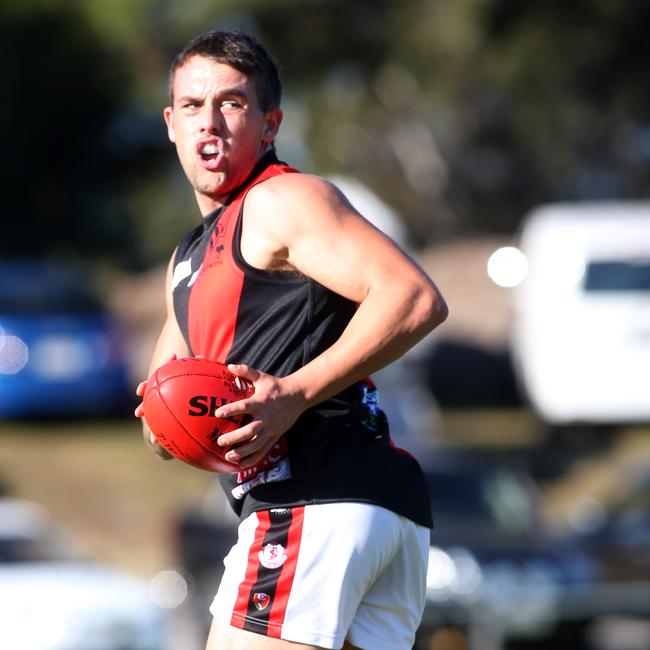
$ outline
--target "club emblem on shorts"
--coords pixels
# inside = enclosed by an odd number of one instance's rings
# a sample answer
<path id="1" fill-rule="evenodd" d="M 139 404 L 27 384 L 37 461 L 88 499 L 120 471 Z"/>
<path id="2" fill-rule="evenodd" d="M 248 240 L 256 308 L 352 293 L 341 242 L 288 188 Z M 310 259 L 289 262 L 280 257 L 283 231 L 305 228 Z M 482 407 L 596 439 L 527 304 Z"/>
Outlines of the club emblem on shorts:
<path id="1" fill-rule="evenodd" d="M 262 592 L 258 592 L 253 594 L 253 602 L 256 608 L 261 611 L 265 609 L 270 602 L 270 598 L 268 594 Z"/>
<path id="2" fill-rule="evenodd" d="M 272 545 L 274 544 L 266 544 L 259 553 L 259 559 L 262 566 L 271 569 L 276 569 L 283 565 L 287 559 L 287 555 L 285 552 L 285 548 L 280 544 Z"/>

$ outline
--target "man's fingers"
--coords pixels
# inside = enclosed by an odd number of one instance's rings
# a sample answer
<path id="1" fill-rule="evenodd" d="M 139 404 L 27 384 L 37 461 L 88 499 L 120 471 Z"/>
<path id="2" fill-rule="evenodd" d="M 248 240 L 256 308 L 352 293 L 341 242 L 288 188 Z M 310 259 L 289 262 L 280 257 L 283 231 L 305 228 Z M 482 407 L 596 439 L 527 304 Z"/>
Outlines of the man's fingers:
<path id="1" fill-rule="evenodd" d="M 239 428 L 222 435 L 217 439 L 217 444 L 222 447 L 226 447 L 248 443 L 261 432 L 263 425 L 262 421 L 256 420 L 248 423 L 242 427 Z"/>
<path id="2" fill-rule="evenodd" d="M 147 379 L 138 384 L 136 391 L 136 396 L 143 397 L 146 389 Z M 144 407 L 141 401 L 137 406 L 134 411 L 134 415 L 137 417 L 143 417 L 144 413 Z"/>
<path id="3" fill-rule="evenodd" d="M 142 397 L 145 392 L 148 380 L 144 379 L 146 380 L 141 381 L 136 388 L 136 395 Z M 173 353 L 166 356 L 163 361 L 163 364 L 178 358 L 176 354 Z"/>
<path id="4" fill-rule="evenodd" d="M 256 464 L 263 460 L 274 443 L 272 442 L 268 442 L 258 449 L 253 449 L 253 443 L 256 441 L 251 441 L 251 445 L 243 445 L 235 449 L 228 452 L 225 457 L 229 462 L 237 463 L 243 468 L 245 468 Z M 259 436 L 256 440 L 260 439 Z"/>
<path id="5" fill-rule="evenodd" d="M 230 417 L 242 415 L 251 412 L 251 408 L 254 404 L 249 400 L 244 399 L 223 405 L 217 408 L 214 413 L 215 417 L 222 419 Z"/>
<path id="6" fill-rule="evenodd" d="M 253 383 L 259 379 L 261 375 L 260 371 L 256 370 L 252 368 L 246 364 L 228 364 L 228 370 L 233 374 L 238 377 L 245 379 Z"/>

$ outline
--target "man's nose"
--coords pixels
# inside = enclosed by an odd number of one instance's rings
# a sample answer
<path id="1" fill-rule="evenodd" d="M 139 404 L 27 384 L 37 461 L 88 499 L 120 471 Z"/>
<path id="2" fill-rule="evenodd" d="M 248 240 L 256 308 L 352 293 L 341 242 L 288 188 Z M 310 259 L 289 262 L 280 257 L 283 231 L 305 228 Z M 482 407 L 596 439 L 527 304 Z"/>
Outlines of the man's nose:
<path id="1" fill-rule="evenodd" d="M 219 107 L 214 106 L 208 103 L 206 103 L 203 107 L 200 120 L 200 127 L 202 131 L 213 133 L 219 132 L 223 127 L 223 116 Z"/>

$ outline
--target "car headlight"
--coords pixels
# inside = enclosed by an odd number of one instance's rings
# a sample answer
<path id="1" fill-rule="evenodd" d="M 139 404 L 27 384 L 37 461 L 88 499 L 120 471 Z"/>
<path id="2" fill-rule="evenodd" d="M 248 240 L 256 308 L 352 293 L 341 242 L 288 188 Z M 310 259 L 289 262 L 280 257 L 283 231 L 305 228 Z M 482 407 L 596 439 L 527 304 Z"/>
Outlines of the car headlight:
<path id="1" fill-rule="evenodd" d="M 429 561 L 427 575 L 427 597 L 432 600 L 446 600 L 453 598 L 470 599 L 476 595 L 482 581 L 482 573 L 479 564 L 470 552 L 462 548 L 451 548 L 446 551 L 433 545 L 429 550 Z"/>
<path id="2" fill-rule="evenodd" d="M 0 329 L 0 374 L 4 374 L 11 375 L 16 374 L 24 368 L 29 359 L 29 350 L 27 344 L 17 336 L 7 335 L 1 327 Z"/>
<path id="3" fill-rule="evenodd" d="M 189 589 L 187 577 L 175 569 L 169 569 L 158 572 L 152 579 L 149 586 L 149 595 L 156 606 L 166 609 L 172 609 L 178 607 L 187 599 Z"/>

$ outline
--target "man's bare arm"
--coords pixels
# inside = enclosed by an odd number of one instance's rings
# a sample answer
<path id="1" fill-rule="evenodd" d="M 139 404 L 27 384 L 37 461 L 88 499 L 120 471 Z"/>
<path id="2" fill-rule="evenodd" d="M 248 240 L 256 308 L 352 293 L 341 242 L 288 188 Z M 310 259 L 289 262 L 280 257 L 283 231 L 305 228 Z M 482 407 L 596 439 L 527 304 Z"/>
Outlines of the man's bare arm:
<path id="1" fill-rule="evenodd" d="M 251 423 L 220 438 L 219 445 L 239 444 L 238 448 L 229 452 L 228 460 L 250 464 L 256 462 L 305 409 L 324 400 L 397 359 L 446 318 L 447 307 L 438 289 L 418 265 L 385 236 L 359 215 L 335 187 L 321 179 L 304 175 L 289 175 L 272 179 L 250 192 L 245 214 L 242 253 L 249 263 L 258 266 L 293 268 L 360 306 L 339 339 L 329 348 L 302 368 L 284 378 L 275 378 L 245 366 L 233 366 L 231 370 L 255 384 L 256 394 L 247 400 L 223 407 L 218 412 L 220 417 L 245 412 L 253 416 Z"/>
<path id="2" fill-rule="evenodd" d="M 184 338 L 176 320 L 173 305 L 172 285 L 174 252 L 167 269 L 165 285 L 166 318 L 154 348 L 149 367 L 149 376 L 159 367 L 172 358 L 188 356 L 189 352 Z M 144 410 L 141 402 L 135 410 L 135 415 L 142 419 L 144 441 L 148 448 L 164 459 L 169 459 L 173 457 L 158 444 L 153 434 L 149 428 L 144 418 Z M 138 385 L 135 393 L 142 398 L 146 387 L 146 379 Z"/>

